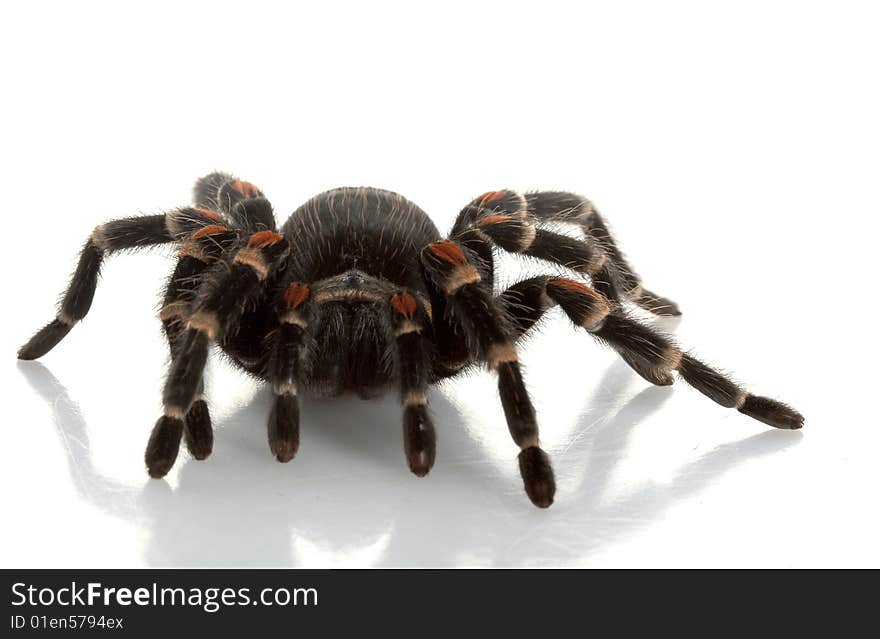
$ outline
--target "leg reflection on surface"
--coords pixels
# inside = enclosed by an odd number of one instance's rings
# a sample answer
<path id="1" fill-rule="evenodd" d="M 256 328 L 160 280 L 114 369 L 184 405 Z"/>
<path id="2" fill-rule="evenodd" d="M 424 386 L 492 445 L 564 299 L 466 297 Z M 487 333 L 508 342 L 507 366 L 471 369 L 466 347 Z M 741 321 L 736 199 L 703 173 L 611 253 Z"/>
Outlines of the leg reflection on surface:
<path id="1" fill-rule="evenodd" d="M 498 472 L 507 465 L 489 463 L 482 445 L 465 426 L 460 412 L 439 392 L 431 393 L 431 406 L 438 432 L 437 464 L 428 479 L 411 476 L 400 454 L 399 405 L 394 397 L 372 402 L 349 399 L 303 401 L 302 453 L 290 464 L 275 464 L 266 449 L 263 428 L 269 412 L 270 394 L 264 390 L 217 423 L 215 453 L 207 463 L 182 463 L 176 487 L 165 481 L 146 480 L 141 484 L 123 484 L 101 473 L 93 457 L 87 427 L 74 400 L 48 370 L 37 362 L 18 365 L 28 382 L 50 407 L 73 482 L 85 502 L 146 529 L 146 545 L 141 563 L 160 566 L 555 565 L 582 563 L 612 540 L 631 534 L 662 516 L 673 505 L 711 485 L 721 475 L 754 457 L 772 454 L 800 441 L 800 434 L 772 431 L 720 446 L 684 465 L 663 486 L 647 481 L 613 499 L 607 499 L 609 478 L 627 457 L 629 436 L 668 399 L 671 389 L 650 387 L 625 400 L 628 371 L 620 362 L 610 366 L 562 450 L 550 452 L 560 472 L 558 503 L 548 511 L 536 511 L 521 494 L 515 477 Z"/>

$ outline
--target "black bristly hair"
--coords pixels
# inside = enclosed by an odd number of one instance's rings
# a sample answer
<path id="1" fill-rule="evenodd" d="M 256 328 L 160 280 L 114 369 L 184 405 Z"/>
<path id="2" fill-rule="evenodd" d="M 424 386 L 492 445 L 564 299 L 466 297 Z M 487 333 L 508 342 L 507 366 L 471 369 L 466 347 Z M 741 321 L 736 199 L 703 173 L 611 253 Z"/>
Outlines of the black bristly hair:
<path id="1" fill-rule="evenodd" d="M 405 456 L 410 470 L 419 477 L 427 474 L 435 462 L 435 431 L 428 407 L 428 386 L 477 364 L 486 364 L 497 376 L 500 399 L 512 439 L 520 449 L 518 462 L 526 493 L 535 505 L 546 508 L 554 501 L 555 483 L 549 457 L 540 446 L 538 423 L 518 357 L 518 343 L 555 304 L 577 326 L 615 350 L 636 373 L 655 385 L 671 385 L 675 374 L 711 400 L 778 428 L 800 429 L 804 417 L 782 402 L 755 395 L 684 350 L 671 338 L 639 320 L 628 308 L 630 304 L 658 315 L 679 315 L 677 304 L 646 289 L 615 243 L 603 218 L 589 201 L 571 193 L 491 191 L 471 201 L 460 213 L 449 236 L 444 239 L 422 209 L 398 194 L 371 188 L 338 188 L 318 195 L 299 207 L 278 230 L 270 203 L 255 185 L 218 171 L 197 180 L 192 205 L 157 215 L 119 219 L 96 227 L 86 243 L 55 318 L 18 351 L 21 359 L 37 359 L 52 349 L 89 311 L 104 257 L 120 250 L 172 243 L 177 247 L 177 263 L 167 285 L 160 315 L 172 357 L 163 393 L 164 413 L 154 425 L 144 458 L 152 477 L 162 477 L 173 467 L 182 440 L 196 460 L 209 457 L 214 441 L 202 374 L 213 342 L 239 367 L 271 384 L 274 398 L 268 426 L 269 449 L 280 462 L 291 461 L 300 447 L 298 393 L 328 396 L 351 393 L 370 399 L 393 387 L 400 395 Z M 522 280 L 497 295 L 493 293 L 495 249 L 521 254 L 571 269 L 589 280 L 546 275 Z M 579 239 L 546 228 L 547 223 L 575 225 L 583 234 Z"/>

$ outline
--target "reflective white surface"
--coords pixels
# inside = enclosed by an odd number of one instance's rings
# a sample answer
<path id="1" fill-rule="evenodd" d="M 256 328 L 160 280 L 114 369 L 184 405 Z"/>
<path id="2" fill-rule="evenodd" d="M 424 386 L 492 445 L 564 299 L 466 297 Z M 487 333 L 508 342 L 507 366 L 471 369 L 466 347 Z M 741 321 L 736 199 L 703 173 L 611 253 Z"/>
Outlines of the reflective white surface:
<path id="1" fill-rule="evenodd" d="M 734 15 L 701 14 L 698 5 L 615 14 L 549 8 L 537 14 L 506 10 L 496 27 L 529 48 L 498 51 L 495 41 L 474 41 L 468 54 L 448 50 L 461 24 L 491 24 L 493 12 L 433 16 L 433 28 L 414 33 L 387 13 L 384 21 L 347 7 L 351 20 L 331 26 L 333 12 L 283 15 L 254 9 L 259 31 L 246 31 L 224 10 L 105 15 L 117 28 L 100 31 L 60 4 L 53 20 L 20 13 L 0 52 L 21 62 L 2 73 L 18 93 L 2 105 L 5 244 L 2 254 L 6 303 L 0 344 L 4 415 L 2 566 L 878 566 L 876 363 L 879 101 L 870 66 L 879 54 L 869 16 L 811 9 L 794 21 L 781 9 L 746 8 Z M 141 455 L 160 408 L 159 397 L 167 356 L 156 313 L 162 283 L 173 263 L 167 251 L 108 259 L 90 316 L 41 362 L 18 363 L 13 353 L 48 318 L 81 243 L 96 223 L 115 216 L 163 210 L 186 202 L 192 179 L 216 167 L 235 171 L 263 187 L 281 218 L 314 192 L 341 184 L 373 184 L 401 191 L 426 209 L 444 230 L 471 196 L 491 188 L 567 188 L 593 197 L 648 286 L 682 304 L 682 322 L 660 323 L 699 355 L 736 373 L 753 390 L 789 401 L 807 417 L 803 432 L 777 431 L 717 405 L 683 384 L 654 389 L 555 312 L 521 354 L 557 480 L 556 503 L 546 512 L 533 508 L 523 493 L 492 375 L 482 373 L 435 388 L 429 397 L 438 433 L 437 465 L 426 479 L 405 470 L 397 400 L 302 400 L 302 448 L 291 464 L 276 463 L 265 442 L 269 392 L 215 358 L 208 367 L 208 392 L 216 431 L 214 453 L 206 462 L 182 456 L 165 481 L 147 479 Z M 238 45 L 205 53 L 182 38 L 198 28 Z M 507 263 L 505 282 L 541 267 Z M 229 87 L 208 100 L 198 87 Z M 340 45 L 328 51 L 323 38 L 332 32 Z M 154 49 L 177 36 L 181 47 Z"/>

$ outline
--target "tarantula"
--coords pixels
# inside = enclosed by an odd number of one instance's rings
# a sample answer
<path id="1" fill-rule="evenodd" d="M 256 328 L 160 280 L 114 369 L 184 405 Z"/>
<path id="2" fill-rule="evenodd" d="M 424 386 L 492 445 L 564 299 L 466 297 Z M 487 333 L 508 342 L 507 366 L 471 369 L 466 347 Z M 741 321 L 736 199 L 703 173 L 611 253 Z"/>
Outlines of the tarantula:
<path id="1" fill-rule="evenodd" d="M 673 383 L 672 371 L 709 398 L 777 428 L 798 429 L 804 417 L 784 403 L 752 394 L 685 351 L 669 337 L 639 321 L 625 309 L 629 303 L 658 315 L 680 315 L 676 304 L 647 290 L 617 247 L 602 217 L 589 200 L 571 193 L 492 191 L 475 198 L 460 212 L 446 240 L 423 210 L 397 193 L 372 188 L 337 188 L 316 196 L 297 209 L 278 231 L 270 203 L 256 185 L 216 171 L 196 181 L 193 205 L 162 214 L 118 219 L 98 226 L 86 242 L 56 318 L 38 332 L 18 352 L 19 359 L 37 359 L 53 348 L 89 311 L 103 258 L 117 251 L 175 242 L 179 247 L 177 263 L 166 288 L 160 315 L 172 357 L 163 393 L 164 412 L 152 430 L 144 457 L 149 475 L 161 479 L 175 463 L 182 437 L 193 458 L 206 459 L 213 447 L 212 425 L 204 395 L 203 373 L 211 342 L 216 343 L 237 366 L 272 385 L 275 399 L 268 426 L 269 448 L 280 462 L 291 461 L 299 447 L 298 391 L 327 397 L 350 392 L 369 399 L 396 385 L 403 405 L 403 439 L 408 468 L 419 477 L 427 474 L 435 461 L 435 431 L 427 407 L 427 386 L 483 363 L 496 372 L 501 403 L 512 438 L 520 448 L 518 460 L 525 491 L 536 507 L 551 505 L 556 487 L 549 458 L 539 445 L 537 420 L 517 358 L 517 342 L 557 303 L 574 324 L 617 351 L 635 372 L 656 386 Z M 589 278 L 592 288 L 579 279 L 548 275 L 524 279 L 497 295 L 493 293 L 494 247 L 563 266 Z M 552 231 L 546 222 L 567 223 L 581 228 L 582 239 Z"/>

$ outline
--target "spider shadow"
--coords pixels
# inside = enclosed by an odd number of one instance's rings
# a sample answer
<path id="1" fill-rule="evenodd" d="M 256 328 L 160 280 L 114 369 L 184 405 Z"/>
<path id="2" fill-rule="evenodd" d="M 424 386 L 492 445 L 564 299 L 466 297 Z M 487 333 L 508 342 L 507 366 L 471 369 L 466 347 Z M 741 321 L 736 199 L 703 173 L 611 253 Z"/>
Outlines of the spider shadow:
<path id="1" fill-rule="evenodd" d="M 631 375 L 622 363 L 609 367 L 589 404 L 590 425 L 576 424 L 579 434 L 556 458 L 556 467 L 563 470 L 557 504 L 549 511 L 535 510 L 522 495 L 512 455 L 507 472 L 485 462 L 486 451 L 466 428 L 461 414 L 440 392 L 431 395 L 432 408 L 439 433 L 438 464 L 427 479 L 417 479 L 406 470 L 401 444 L 399 404 L 392 398 L 370 402 L 346 398 L 302 401 L 303 447 L 291 464 L 277 464 L 268 453 L 264 427 L 269 411 L 269 392 L 261 391 L 234 412 L 216 421 L 215 452 L 205 464 L 181 457 L 176 482 L 146 480 L 142 486 L 126 485 L 102 474 L 93 460 L 86 424 L 64 387 L 38 362 L 19 366 L 27 381 L 50 406 L 75 485 L 86 501 L 149 530 L 145 564 L 165 566 L 422 565 L 557 565 L 583 559 L 607 541 L 632 532 L 656 518 L 679 499 L 700 491 L 713 479 L 747 459 L 776 452 L 797 442 L 789 433 L 769 432 L 719 447 L 687 465 L 665 486 L 645 484 L 625 497 L 608 503 L 603 494 L 617 464 L 626 456 L 628 436 L 669 398 L 670 389 L 649 387 L 625 401 L 622 381 Z"/>
<path id="2" fill-rule="evenodd" d="M 561 506 L 564 516 L 545 522 L 534 534 L 542 539 L 540 545 L 532 549 L 533 540 L 523 539 L 509 547 L 499 561 L 500 565 L 522 564 L 531 565 L 556 564 L 560 548 L 570 549 L 571 560 L 587 558 L 609 542 L 634 533 L 658 519 L 673 506 L 699 493 L 742 464 L 759 457 L 773 455 L 798 444 L 802 439 L 802 433 L 795 431 L 770 430 L 738 440 L 722 444 L 679 467 L 672 477 L 660 482 L 645 480 L 624 491 L 612 490 L 611 481 L 617 468 L 625 458 L 629 441 L 642 422 L 659 410 L 673 392 L 671 388 L 648 387 L 624 403 L 594 429 L 593 436 L 580 442 L 558 457 L 557 465 L 562 468 L 581 466 L 582 472 L 574 486 L 570 487 Z M 584 531 L 572 548 L 572 529 Z"/>
<path id="3" fill-rule="evenodd" d="M 103 473 L 94 459 L 87 426 L 79 408 L 64 387 L 41 363 L 29 362 L 18 366 L 28 383 L 49 406 L 74 485 L 86 501 L 126 521 L 132 521 L 149 531 L 145 563 L 162 566 L 280 566 L 300 564 L 294 555 L 296 538 L 305 538 L 307 547 L 331 549 L 319 555 L 332 562 L 352 547 L 353 561 L 359 561 L 358 549 L 388 538 L 402 509 L 401 501 L 415 500 L 420 488 L 431 481 L 417 479 L 406 469 L 400 430 L 401 411 L 395 397 L 369 402 L 346 397 L 329 400 L 304 399 L 302 403 L 303 443 L 301 454 L 290 464 L 278 464 L 270 455 L 264 434 L 272 395 L 263 389 L 230 414 L 215 420 L 215 451 L 206 463 L 197 462 L 182 453 L 171 481 L 145 480 L 141 486 L 122 483 Z M 436 420 L 456 425 L 463 420 L 440 394 L 431 398 Z M 443 449 L 476 448 L 461 429 L 450 428 L 444 435 Z"/>
<path id="4" fill-rule="evenodd" d="M 386 552 L 383 564 L 401 566 L 424 565 L 424 545 L 427 538 L 436 554 L 432 565 L 541 566 L 567 565 L 584 560 L 607 544 L 649 525 L 679 501 L 699 493 L 720 476 L 748 460 L 778 452 L 800 442 L 802 434 L 772 430 L 720 446 L 684 465 L 672 479 L 661 484 L 645 482 L 621 497 L 610 496 L 609 483 L 618 465 L 626 458 L 631 435 L 671 397 L 674 389 L 650 386 L 628 398 L 627 387 L 635 374 L 620 360 L 608 367 L 592 396 L 585 402 L 584 418 L 574 427 L 578 434 L 569 433 L 570 444 L 562 451 L 551 451 L 557 473 L 557 499 L 549 515 L 534 508 L 524 507 L 519 485 L 511 477 L 500 487 L 489 486 L 495 497 L 484 495 L 483 505 L 462 505 L 447 509 L 441 496 L 431 507 L 430 514 L 409 518 L 392 546 Z M 462 490 L 485 493 L 485 487 L 469 486 Z"/>

